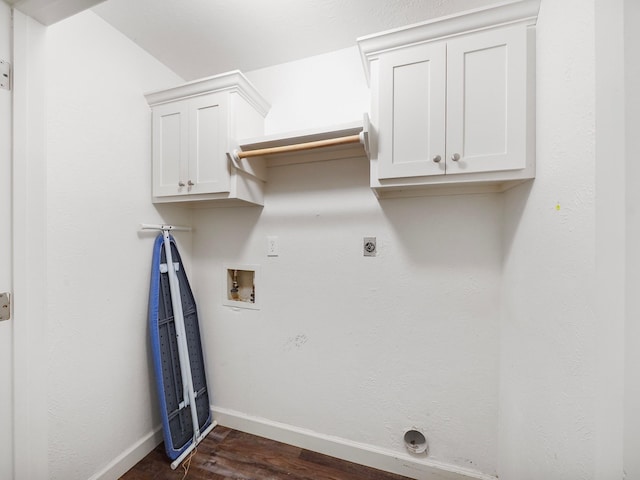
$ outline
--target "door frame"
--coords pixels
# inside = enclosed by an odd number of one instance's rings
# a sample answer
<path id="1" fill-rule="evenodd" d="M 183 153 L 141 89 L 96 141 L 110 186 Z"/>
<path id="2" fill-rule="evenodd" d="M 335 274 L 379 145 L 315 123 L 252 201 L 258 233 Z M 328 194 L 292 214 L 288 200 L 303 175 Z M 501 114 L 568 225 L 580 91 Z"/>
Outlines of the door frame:
<path id="1" fill-rule="evenodd" d="M 48 478 L 47 391 L 47 375 L 46 266 L 46 169 L 45 66 L 45 26 L 13 8 L 13 104 L 12 137 L 13 149 L 12 162 L 13 176 L 12 180 L 13 282 L 13 321 L 14 365 L 13 384 L 14 406 L 14 478 Z"/>

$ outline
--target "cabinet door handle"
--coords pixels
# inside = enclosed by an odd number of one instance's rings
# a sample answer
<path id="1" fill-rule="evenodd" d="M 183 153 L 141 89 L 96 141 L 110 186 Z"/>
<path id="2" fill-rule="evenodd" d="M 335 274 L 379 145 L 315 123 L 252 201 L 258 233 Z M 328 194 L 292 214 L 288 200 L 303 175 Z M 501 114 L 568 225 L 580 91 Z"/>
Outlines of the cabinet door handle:
<path id="1" fill-rule="evenodd" d="M 194 186 L 195 184 L 190 180 L 188 180 L 188 186 Z"/>
<path id="2" fill-rule="evenodd" d="M 452 161 L 456 162 L 460 160 L 460 154 L 456 153 L 454 153 L 451 158 Z"/>
<path id="3" fill-rule="evenodd" d="M 179 181 L 178 184 L 179 187 L 184 187 L 185 185 L 185 183 L 181 181 Z"/>
<path id="4" fill-rule="evenodd" d="M 439 155 L 437 155 L 433 157 L 432 161 L 435 163 L 439 163 L 441 160 L 441 156 Z"/>

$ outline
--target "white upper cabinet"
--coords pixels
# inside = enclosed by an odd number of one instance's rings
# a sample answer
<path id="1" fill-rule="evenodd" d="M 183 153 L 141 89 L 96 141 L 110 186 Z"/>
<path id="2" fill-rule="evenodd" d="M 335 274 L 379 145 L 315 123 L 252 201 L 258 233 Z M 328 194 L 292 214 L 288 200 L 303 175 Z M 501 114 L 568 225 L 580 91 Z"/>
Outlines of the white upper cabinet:
<path id="1" fill-rule="evenodd" d="M 159 105 L 153 109 L 153 154 L 154 196 L 159 197 L 186 194 L 220 193 L 230 191 L 230 174 L 226 158 L 226 124 L 224 120 L 227 116 L 226 95 L 215 93 Z"/>
<path id="2" fill-rule="evenodd" d="M 233 163 L 226 153 L 233 149 L 237 138 L 262 135 L 264 117 L 270 107 L 240 72 L 235 71 L 183 85 L 172 89 L 145 95 L 152 109 L 152 180 L 153 199 L 154 203 L 177 202 L 216 202 L 224 205 L 263 204 L 265 168 L 261 159 L 248 160 L 242 163 Z"/>
<path id="3" fill-rule="evenodd" d="M 502 191 L 535 175 L 535 22 L 539 5 L 539 0 L 526 0 L 469 12 L 362 38 L 358 41 L 371 89 L 371 186 L 379 197 L 472 192 Z"/>

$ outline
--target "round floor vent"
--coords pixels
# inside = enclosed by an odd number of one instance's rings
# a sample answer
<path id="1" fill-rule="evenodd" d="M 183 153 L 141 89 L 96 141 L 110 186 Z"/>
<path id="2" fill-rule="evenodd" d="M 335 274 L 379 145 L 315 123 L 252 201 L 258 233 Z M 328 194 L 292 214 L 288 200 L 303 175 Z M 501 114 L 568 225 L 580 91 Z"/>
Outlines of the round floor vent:
<path id="1" fill-rule="evenodd" d="M 419 454 L 426 453 L 428 449 L 427 441 L 425 435 L 417 429 L 412 429 L 407 431 L 404 435 L 404 440 L 406 448 L 412 453 Z"/>

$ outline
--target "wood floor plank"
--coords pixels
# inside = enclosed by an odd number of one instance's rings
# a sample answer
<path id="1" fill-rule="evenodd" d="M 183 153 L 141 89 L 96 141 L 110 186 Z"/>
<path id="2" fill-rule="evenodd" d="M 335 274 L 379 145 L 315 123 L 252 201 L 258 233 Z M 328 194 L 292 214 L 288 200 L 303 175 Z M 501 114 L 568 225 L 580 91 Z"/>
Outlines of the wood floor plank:
<path id="1" fill-rule="evenodd" d="M 339 471 L 343 474 L 348 474 L 353 476 L 348 478 L 367 480 L 406 480 L 406 477 L 382 471 L 369 467 L 349 462 L 333 457 L 304 449 L 301 453 L 301 457 L 304 461 L 314 465 L 330 467 Z"/>
<path id="2" fill-rule="evenodd" d="M 186 479 L 191 480 L 407 480 L 407 478 L 320 454 L 282 443 L 219 426 L 218 426 L 199 444 L 196 454 L 192 457 Z M 172 471 L 162 443 L 119 480 L 182 480 L 185 471 L 180 467 Z"/>

